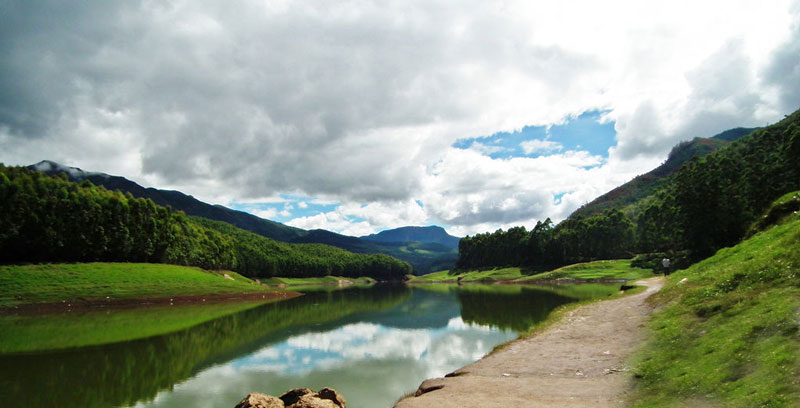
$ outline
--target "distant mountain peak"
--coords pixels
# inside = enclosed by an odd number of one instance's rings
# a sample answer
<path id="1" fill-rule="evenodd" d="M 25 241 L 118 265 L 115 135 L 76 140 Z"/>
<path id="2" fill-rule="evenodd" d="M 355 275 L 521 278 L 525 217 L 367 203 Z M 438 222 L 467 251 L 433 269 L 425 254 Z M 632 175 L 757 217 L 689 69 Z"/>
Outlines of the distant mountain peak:
<path id="1" fill-rule="evenodd" d="M 578 218 L 598 214 L 610 208 L 623 208 L 636 202 L 650 195 L 666 182 L 666 178 L 677 171 L 694 157 L 703 157 L 734 141 L 739 139 L 759 128 L 735 128 L 727 130 L 709 138 L 703 138 L 699 137 L 681 142 L 673 147 L 668 155 L 667 160 L 659 166 L 651 171 L 641 175 L 584 205 L 572 213 L 568 218 Z"/>
<path id="2" fill-rule="evenodd" d="M 362 239 L 375 242 L 381 242 L 385 243 L 392 242 L 406 242 L 413 241 L 427 243 L 436 243 L 444 245 L 450 248 L 457 248 L 460 238 L 448 234 L 445 229 L 439 226 L 431 225 L 433 226 L 408 226 L 382 231 L 376 234 L 360 237 Z"/>
<path id="3" fill-rule="evenodd" d="M 49 174 L 65 173 L 72 180 L 81 181 L 91 176 L 98 176 L 107 178 L 111 176 L 107 174 L 98 172 L 88 172 L 76 167 L 71 167 L 49 160 L 43 160 L 27 167 L 30 169 L 43 172 Z"/>

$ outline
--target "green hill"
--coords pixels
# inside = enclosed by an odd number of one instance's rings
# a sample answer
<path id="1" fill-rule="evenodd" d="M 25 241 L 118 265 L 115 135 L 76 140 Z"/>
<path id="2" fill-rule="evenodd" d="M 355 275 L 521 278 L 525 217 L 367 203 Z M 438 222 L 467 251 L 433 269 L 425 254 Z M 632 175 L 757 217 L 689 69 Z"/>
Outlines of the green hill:
<path id="1" fill-rule="evenodd" d="M 644 199 L 653 194 L 665 185 L 668 177 L 678 171 L 685 164 L 695 157 L 703 157 L 736 140 L 752 132 L 758 128 L 736 128 L 725 131 L 710 138 L 695 138 L 690 141 L 681 142 L 671 150 L 666 161 L 648 173 L 643 174 L 584 205 L 572 213 L 568 218 L 577 218 L 600 214 L 609 209 L 623 209 Z"/>
<path id="2" fill-rule="evenodd" d="M 554 227 L 549 219 L 539 223 L 530 231 L 520 227 L 467 237 L 460 241 L 458 267 L 466 269 L 506 266 L 517 266 L 535 269 L 547 269 L 578 262 L 629 257 L 639 254 L 650 254 L 654 257 L 670 257 L 683 266 L 711 255 L 720 248 L 737 244 L 744 238 L 751 225 L 775 199 L 800 187 L 800 112 L 796 111 L 776 124 L 747 133 L 751 129 L 733 129 L 709 139 L 697 139 L 677 145 L 665 163 L 652 171 L 600 197 Z"/>
<path id="3" fill-rule="evenodd" d="M 340 249 L 322 245 L 312 246 L 281 243 L 243 230 L 226 223 L 187 217 L 184 213 L 156 205 L 149 199 L 135 198 L 129 193 L 111 192 L 86 180 L 80 184 L 70 182 L 64 174 L 53 177 L 21 167 L 7 167 L 0 165 L 0 263 L 44 262 L 86 262 L 103 261 L 126 262 L 149 262 L 196 266 L 206 269 L 227 269 L 258 277 L 282 276 L 293 277 L 309 277 L 335 274 L 348 277 L 368 276 L 381 280 L 400 280 L 412 270 L 408 264 L 384 255 L 353 254 Z"/>
<path id="4" fill-rule="evenodd" d="M 778 224 L 761 232 L 733 247 L 719 250 L 715 255 L 688 268 L 670 275 L 668 284 L 656 297 L 655 302 L 664 307 L 654 315 L 650 327 L 652 338 L 639 357 L 634 372 L 638 382 L 637 392 L 632 399 L 636 407 L 673 406 L 792 407 L 800 400 L 800 391 L 797 380 L 800 351 L 798 344 L 800 293 L 797 279 L 800 274 L 800 215 L 786 208 L 800 208 L 800 191 L 786 195 L 776 203 L 764 218 L 770 218 Z"/>
<path id="5" fill-rule="evenodd" d="M 97 186 L 101 186 L 111 191 L 119 191 L 125 194 L 129 193 L 135 198 L 149 199 L 159 206 L 169 207 L 176 211 L 182 211 L 189 215 L 227 223 L 261 236 L 283 242 L 325 244 L 361 254 L 386 254 L 410 263 L 417 274 L 426 273 L 435 270 L 451 269 L 454 265 L 458 254 L 454 251 L 458 238 L 447 235 L 444 231 L 433 231 L 436 239 L 444 240 L 445 247 L 425 244 L 429 241 L 418 234 L 405 234 L 399 242 L 393 240 L 386 242 L 379 238 L 375 241 L 347 236 L 324 230 L 314 230 L 308 231 L 286 225 L 222 206 L 207 204 L 181 192 L 177 191 L 146 188 L 126 178 L 103 173 L 86 171 L 79 168 L 66 166 L 47 160 L 26 167 L 53 176 L 63 174 L 71 181 L 78 183 L 88 181 Z M 378 234 L 381 238 L 388 234 L 394 237 L 401 228 Z M 431 235 L 429 230 L 436 227 L 422 228 Z M 405 227 L 416 231 L 417 227 Z M 422 244 L 425 248 L 419 249 Z"/>
<path id="6" fill-rule="evenodd" d="M 223 206 L 207 204 L 179 191 L 150 188 L 146 188 L 126 178 L 102 173 L 85 171 L 79 168 L 66 166 L 47 160 L 27 167 L 32 170 L 36 170 L 52 176 L 60 174 L 66 174 L 70 181 L 79 183 L 87 180 L 97 186 L 102 186 L 111 191 L 119 190 L 124 193 L 130 193 L 136 198 L 150 199 L 159 206 L 168 206 L 192 216 L 197 216 L 225 222 L 266 237 L 287 242 L 306 233 L 304 230 L 261 218 L 248 213 L 227 208 Z"/>
<path id="7" fill-rule="evenodd" d="M 408 226 L 404 227 L 382 231 L 379 233 L 360 237 L 361 239 L 374 242 L 387 243 L 410 242 L 433 243 L 442 245 L 450 249 L 457 249 L 460 238 L 448 234 L 442 227 L 436 226 L 418 227 L 420 226 Z"/>

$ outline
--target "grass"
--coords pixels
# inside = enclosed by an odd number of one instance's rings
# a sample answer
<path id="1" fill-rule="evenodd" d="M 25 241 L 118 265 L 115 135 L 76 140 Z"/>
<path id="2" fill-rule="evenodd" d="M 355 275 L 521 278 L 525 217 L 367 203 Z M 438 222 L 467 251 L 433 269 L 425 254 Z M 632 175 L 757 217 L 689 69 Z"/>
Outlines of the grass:
<path id="1" fill-rule="evenodd" d="M 484 270 L 468 271 L 464 272 L 460 271 L 442 271 L 424 275 L 418 276 L 411 280 L 412 283 L 435 282 L 456 282 L 460 277 L 462 282 L 479 281 L 510 281 L 524 276 L 521 269 L 517 267 L 511 267 L 507 268 L 500 268 Z"/>
<path id="2" fill-rule="evenodd" d="M 633 267 L 630 266 L 631 261 L 627 259 L 620 260 L 605 260 L 582 263 L 565 266 L 552 271 L 524 277 L 520 278 L 519 281 L 554 280 L 567 279 L 590 280 L 599 279 L 614 279 L 635 280 L 654 276 L 651 270 Z"/>
<path id="3" fill-rule="evenodd" d="M 532 274 L 518 267 L 501 268 L 472 271 L 442 271 L 416 277 L 411 280 L 412 283 L 443 282 L 456 282 L 460 277 L 462 282 L 490 281 L 512 281 L 516 283 L 534 283 L 538 281 L 565 280 L 571 279 L 584 280 L 607 279 L 616 279 L 633 280 L 652 277 L 653 273 L 648 269 L 635 268 L 630 266 L 630 260 L 612 260 L 596 261 L 570 265 L 548 272 Z"/>
<path id="4" fill-rule="evenodd" d="M 45 303 L 78 300 L 102 300 L 108 298 L 113 300 L 137 298 L 160 298 L 183 295 L 236 294 L 266 292 L 265 288 L 233 272 L 223 272 L 234 279 L 225 279 L 222 272 L 210 272 L 194 268 L 163 264 L 119 263 L 86 263 L 84 264 L 52 264 L 0 266 L 0 307 L 10 307 L 15 305 L 31 303 Z"/>
<path id="5" fill-rule="evenodd" d="M 376 282 L 375 280 L 367 277 L 354 278 L 331 276 L 325 276 L 324 277 L 292 278 L 275 277 L 261 280 L 262 283 L 274 285 L 339 285 L 340 283 L 345 284 L 371 284 Z"/>
<path id="6" fill-rule="evenodd" d="M 654 315 L 649 327 L 653 337 L 635 359 L 635 376 L 639 379 L 633 399 L 635 407 L 656 407 L 689 406 L 695 401 L 709 401 L 723 406 L 740 407 L 779 407 L 796 406 L 800 400 L 798 355 L 800 337 L 800 215 L 790 214 L 779 225 L 760 233 L 734 247 L 722 249 L 713 256 L 669 277 L 667 286 L 653 298 L 653 302 L 664 307 Z"/>
<path id="7" fill-rule="evenodd" d="M 76 312 L 42 315 L 14 315 L 0 316 L 0 354 L 28 352 L 82 347 L 127 341 L 161 335 L 188 328 L 227 315 L 263 305 L 262 301 L 249 301 L 175 306 L 155 306 L 143 309 L 137 308 L 129 309 Z"/>

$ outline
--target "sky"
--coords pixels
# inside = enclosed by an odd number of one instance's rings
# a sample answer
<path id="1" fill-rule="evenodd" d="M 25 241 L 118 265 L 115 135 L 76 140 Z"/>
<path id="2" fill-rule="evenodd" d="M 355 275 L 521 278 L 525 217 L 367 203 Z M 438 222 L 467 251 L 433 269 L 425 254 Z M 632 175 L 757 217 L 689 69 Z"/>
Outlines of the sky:
<path id="1" fill-rule="evenodd" d="M 146 186 L 180 190 L 207 202 L 221 204 L 304 229 L 321 228 L 356 236 L 407 225 L 441 225 L 458 237 L 522 224 L 529 227 L 548 217 L 557 222 L 585 203 L 663 162 L 672 146 L 683 140 L 711 136 L 729 128 L 769 125 L 800 107 L 800 0 L 752 1 L 566 1 L 291 1 L 26 1 L 2 0 L 0 12 L 0 163 L 25 166 L 46 159 L 88 170 L 124 176 Z"/>

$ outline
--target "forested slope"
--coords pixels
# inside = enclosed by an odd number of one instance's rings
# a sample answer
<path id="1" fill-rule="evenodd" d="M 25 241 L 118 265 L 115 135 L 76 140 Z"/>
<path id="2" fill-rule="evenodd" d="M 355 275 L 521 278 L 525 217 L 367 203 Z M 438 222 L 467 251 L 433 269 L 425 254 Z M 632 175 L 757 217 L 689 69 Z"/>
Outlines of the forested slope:
<path id="1" fill-rule="evenodd" d="M 476 268 L 498 266 L 520 266 L 541 269 L 590 260 L 632 256 L 638 253 L 666 253 L 690 260 L 702 259 L 720 248 L 736 244 L 744 237 L 749 227 L 771 202 L 783 194 L 800 188 L 800 110 L 773 125 L 756 130 L 738 140 L 728 143 L 703 157 L 683 150 L 699 142 L 676 146 L 671 156 L 691 154 L 692 158 L 676 171 L 675 166 L 661 167 L 655 170 L 670 175 L 654 184 L 640 186 L 650 194 L 635 200 L 605 201 L 610 206 L 605 211 L 588 216 L 575 215 L 555 226 L 548 220 L 538 223 L 532 231 L 519 227 L 463 238 L 459 246 L 458 268 Z M 733 139 L 749 129 L 743 129 L 733 134 L 722 133 L 715 143 Z M 634 210 L 624 207 L 634 205 Z"/>
<path id="2" fill-rule="evenodd" d="M 400 231 L 409 229 L 427 231 L 438 229 L 438 238 L 445 237 L 447 246 L 435 245 L 417 234 L 405 234 L 400 241 L 380 242 L 343 235 L 320 229 L 307 231 L 219 205 L 212 205 L 198 200 L 191 196 L 178 191 L 147 188 L 123 177 L 98 172 L 86 171 L 76 167 L 65 166 L 49 160 L 44 160 L 33 165 L 27 166 L 28 169 L 39 171 L 51 176 L 63 174 L 71 181 L 79 183 L 87 180 L 97 186 L 102 186 L 111 191 L 119 190 L 124 194 L 130 193 L 133 197 L 149 199 L 158 205 L 172 208 L 177 211 L 182 211 L 189 215 L 224 222 L 267 238 L 290 243 L 318 243 L 341 248 L 347 251 L 364 254 L 386 254 L 410 263 L 416 273 L 426 273 L 434 270 L 449 269 L 454 265 L 457 255 L 454 249 L 459 239 L 448 235 L 439 227 L 408 227 L 397 229 Z M 384 231 L 390 235 L 396 230 Z"/>
<path id="3" fill-rule="evenodd" d="M 207 269 L 230 269 L 249 276 L 324 276 L 334 272 L 347 276 L 370 276 L 379 279 L 398 280 L 411 270 L 409 264 L 386 256 L 359 255 L 323 245 L 315 246 L 285 244 L 247 232 L 227 224 L 202 223 L 170 208 L 158 206 L 149 199 L 135 198 L 129 193 L 112 192 L 85 181 L 80 184 L 70 182 L 64 174 L 53 177 L 21 167 L 7 167 L 0 165 L 0 263 L 38 262 L 83 262 L 100 261 L 151 262 L 198 266 Z"/>
<path id="4" fill-rule="evenodd" d="M 703 138 L 697 137 L 689 141 L 681 142 L 671 150 L 665 162 L 651 171 L 641 175 L 584 205 L 574 212 L 567 218 L 580 218 L 600 214 L 609 209 L 620 209 L 624 211 L 633 205 L 661 189 L 668 181 L 668 177 L 678 171 L 685 164 L 695 157 L 703 157 L 740 138 L 758 129 L 756 128 L 736 128 L 725 131 L 710 138 Z M 625 211 L 630 215 L 630 211 Z"/>

